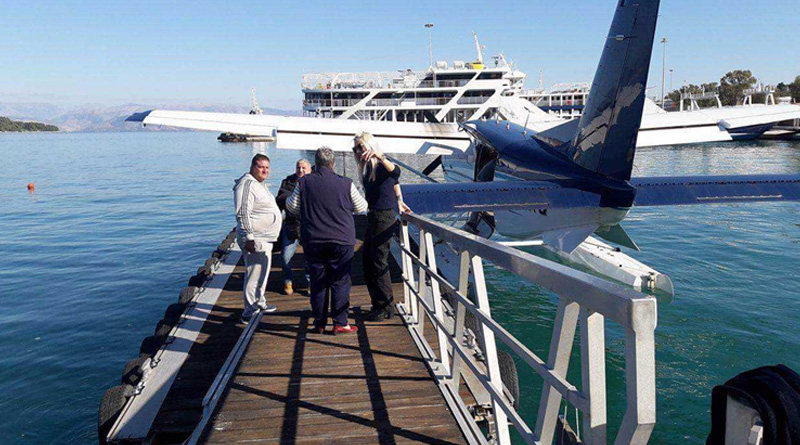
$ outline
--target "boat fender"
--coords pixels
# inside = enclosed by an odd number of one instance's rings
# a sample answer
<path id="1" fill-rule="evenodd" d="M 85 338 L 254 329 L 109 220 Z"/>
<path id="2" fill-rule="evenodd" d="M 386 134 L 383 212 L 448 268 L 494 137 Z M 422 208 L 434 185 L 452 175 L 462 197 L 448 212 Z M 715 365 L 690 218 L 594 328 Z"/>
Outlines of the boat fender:
<path id="1" fill-rule="evenodd" d="M 188 285 L 190 287 L 202 287 L 204 284 L 206 280 L 206 276 L 200 276 L 196 275 L 189 278 Z"/>
<path id="2" fill-rule="evenodd" d="M 172 325 L 176 324 L 185 310 L 186 308 L 186 304 L 179 303 L 175 303 L 168 306 L 165 311 L 164 315 L 163 320 Z"/>
<path id="3" fill-rule="evenodd" d="M 757 411 L 763 425 L 763 444 L 800 444 L 800 381 L 800 375 L 783 364 L 772 366 L 765 366 L 741 373 L 728 381 L 713 388 L 711 399 L 711 431 L 705 444 L 712 445 L 730 443 L 726 438 L 727 403 L 728 395 L 744 401 L 753 409 Z"/>
<path id="4" fill-rule="evenodd" d="M 144 357 L 148 358 L 154 356 L 161 348 L 164 344 L 166 340 L 166 336 L 148 336 L 142 340 L 140 348 L 140 357 Z"/>
<path id="5" fill-rule="evenodd" d="M 199 288 L 195 286 L 189 286 L 182 288 L 179 294 L 178 303 L 185 304 L 194 299 L 198 292 Z"/>
<path id="6" fill-rule="evenodd" d="M 213 252 L 212 252 L 211 256 L 212 258 L 216 258 L 220 260 L 225 256 L 226 252 L 227 251 L 220 250 L 218 249 Z"/>
<path id="7" fill-rule="evenodd" d="M 121 379 L 121 383 L 134 386 L 138 384 L 144 374 L 144 371 L 142 367 L 148 359 L 145 357 L 139 357 L 132 359 L 125 365 Z"/>
<path id="8" fill-rule="evenodd" d="M 225 252 L 229 251 L 233 243 L 226 238 L 225 240 L 224 240 L 218 245 L 217 250 L 220 250 Z"/>
<path id="9" fill-rule="evenodd" d="M 99 443 L 103 445 L 107 444 L 107 437 L 114 423 L 120 414 L 126 403 L 127 399 L 132 393 L 132 389 L 131 385 L 117 385 L 106 390 L 102 398 L 98 413 L 98 431 Z"/>
<path id="10" fill-rule="evenodd" d="M 214 273 L 211 267 L 204 265 L 205 266 L 200 266 L 197 270 L 197 274 L 195 275 L 205 277 L 206 280 L 211 278 L 212 277 Z"/>
<path id="11" fill-rule="evenodd" d="M 515 410 L 519 410 L 519 401 L 520 397 L 519 386 L 519 382 L 516 364 L 510 354 L 503 350 L 498 350 L 498 363 L 500 370 L 501 380 Z"/>
<path id="12" fill-rule="evenodd" d="M 174 327 L 175 323 L 171 323 L 167 320 L 162 319 L 158 323 L 154 331 L 154 336 L 168 336 Z"/>
<path id="13" fill-rule="evenodd" d="M 205 261 L 204 266 L 208 267 L 212 269 L 216 268 L 219 263 L 219 259 L 212 256 Z"/>
<path id="14" fill-rule="evenodd" d="M 472 312 L 468 311 L 465 314 L 464 327 L 469 330 L 469 333 L 465 332 L 465 336 L 470 340 L 470 336 L 476 347 L 480 353 L 477 357 L 478 361 L 483 361 L 485 348 L 484 343 L 484 337 L 480 321 L 476 318 Z"/>

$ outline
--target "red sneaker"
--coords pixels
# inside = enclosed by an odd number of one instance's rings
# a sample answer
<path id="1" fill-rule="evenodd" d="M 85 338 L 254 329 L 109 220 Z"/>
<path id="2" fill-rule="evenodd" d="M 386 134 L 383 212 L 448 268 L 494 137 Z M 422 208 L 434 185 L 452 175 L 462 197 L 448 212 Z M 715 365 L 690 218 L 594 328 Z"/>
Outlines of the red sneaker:
<path id="1" fill-rule="evenodd" d="M 351 325 L 348 324 L 347 326 L 334 326 L 333 330 L 333 334 L 335 335 L 337 334 L 341 334 L 354 333 L 358 331 L 358 327 Z"/>

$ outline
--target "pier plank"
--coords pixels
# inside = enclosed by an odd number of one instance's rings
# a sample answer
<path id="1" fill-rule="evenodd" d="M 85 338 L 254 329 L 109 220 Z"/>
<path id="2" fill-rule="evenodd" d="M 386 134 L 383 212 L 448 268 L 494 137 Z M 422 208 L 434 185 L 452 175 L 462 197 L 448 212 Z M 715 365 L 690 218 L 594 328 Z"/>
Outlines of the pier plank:
<path id="1" fill-rule="evenodd" d="M 295 295 L 282 295 L 281 260 L 275 254 L 268 284 L 268 302 L 279 307 L 276 313 L 264 314 L 241 361 L 223 394 L 200 439 L 200 443 L 250 442 L 268 444 L 393 443 L 462 444 L 465 440 L 405 326 L 398 318 L 378 323 L 363 321 L 369 306 L 369 296 L 364 283 L 359 250 L 353 263 L 350 322 L 360 328 L 358 334 L 336 335 L 312 333 L 310 307 L 302 271 L 302 248 L 293 260 L 295 279 Z M 244 270 L 240 263 L 226 285 L 171 389 L 151 430 L 151 443 L 178 443 L 186 439 L 200 421 L 203 398 L 245 327 L 238 322 L 242 307 L 241 290 Z M 402 299 L 399 269 L 392 263 L 395 298 Z"/>

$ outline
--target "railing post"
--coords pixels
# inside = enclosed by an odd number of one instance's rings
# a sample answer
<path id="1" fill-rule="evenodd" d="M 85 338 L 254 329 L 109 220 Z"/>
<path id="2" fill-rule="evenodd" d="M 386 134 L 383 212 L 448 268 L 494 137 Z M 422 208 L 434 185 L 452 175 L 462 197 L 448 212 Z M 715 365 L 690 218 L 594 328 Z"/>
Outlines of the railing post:
<path id="1" fill-rule="evenodd" d="M 583 418 L 583 442 L 587 444 L 605 444 L 607 420 L 606 391 L 605 342 L 604 317 L 602 314 L 581 307 L 580 316 L 581 365 L 582 369 L 582 391 L 587 397 L 589 401 L 589 407 Z"/>
<path id="2" fill-rule="evenodd" d="M 468 290 L 470 263 L 470 256 L 467 250 L 461 252 L 460 261 L 458 293 L 464 296 L 468 296 Z M 455 322 L 454 333 L 456 344 L 462 344 L 464 335 L 464 327 L 466 307 L 456 298 L 455 313 Z M 462 359 L 460 355 L 454 352 L 452 366 L 450 375 L 452 379 L 454 389 L 457 393 L 460 385 L 460 372 L 462 365 Z"/>
<path id="3" fill-rule="evenodd" d="M 419 233 L 419 240 L 418 244 L 419 248 L 419 268 L 417 288 L 418 299 L 422 300 L 427 292 L 427 273 L 422 265 L 427 263 L 427 257 L 428 253 L 425 241 L 426 231 L 420 228 Z M 425 318 L 425 309 L 422 301 L 418 301 L 415 309 L 415 318 L 418 328 L 420 336 L 424 336 Z"/>
<path id="4" fill-rule="evenodd" d="M 437 332 L 439 347 L 440 363 L 444 370 L 450 371 L 450 362 L 448 352 L 448 334 L 444 329 L 439 327 L 438 323 L 434 323 L 434 327 Z M 445 319 L 440 288 L 439 281 L 432 278 L 431 281 L 432 299 L 434 310 L 434 316 L 444 325 Z M 424 241 L 428 252 L 427 264 L 434 273 L 437 273 L 436 258 L 434 249 L 433 238 L 430 233 L 426 233 Z"/>
<path id="5" fill-rule="evenodd" d="M 490 384 L 494 386 L 499 394 L 503 394 L 503 384 L 500 372 L 494 332 L 482 323 L 480 323 L 483 334 L 486 363 L 488 371 L 488 376 Z M 491 317 L 491 311 L 486 286 L 481 256 L 472 256 L 471 262 L 475 286 L 475 293 L 478 310 L 484 313 L 487 317 Z M 493 400 L 493 411 L 497 436 L 497 443 L 502 445 L 506 444 L 510 444 L 510 439 L 507 415 L 500 406 L 497 400 Z"/>
<path id="6" fill-rule="evenodd" d="M 410 304 L 409 297 L 411 293 L 409 290 L 409 286 L 413 277 L 408 276 L 410 271 L 408 265 L 409 257 L 405 250 L 401 250 L 401 263 L 403 282 L 403 296 L 404 300 L 403 303 L 406 309 L 410 311 Z M 408 238 L 408 223 L 401 215 L 400 222 L 400 236 L 401 246 L 410 250 Z"/>
<path id="7" fill-rule="evenodd" d="M 553 330 L 548 361 L 548 367 L 561 376 L 566 377 L 579 314 L 579 304 L 569 300 L 563 296 L 559 296 L 559 303 Z M 535 433 L 543 445 L 549 445 L 552 441 L 556 426 L 558 413 L 562 398 L 561 393 L 545 381 L 543 387 L 539 408 Z"/>
<path id="8" fill-rule="evenodd" d="M 654 300 L 648 301 L 636 301 L 631 311 L 632 326 L 627 329 L 625 349 L 626 398 L 627 406 L 619 432 L 615 440 L 615 444 L 646 444 L 655 425 L 656 420 L 654 332 L 656 323 L 656 304 Z"/>

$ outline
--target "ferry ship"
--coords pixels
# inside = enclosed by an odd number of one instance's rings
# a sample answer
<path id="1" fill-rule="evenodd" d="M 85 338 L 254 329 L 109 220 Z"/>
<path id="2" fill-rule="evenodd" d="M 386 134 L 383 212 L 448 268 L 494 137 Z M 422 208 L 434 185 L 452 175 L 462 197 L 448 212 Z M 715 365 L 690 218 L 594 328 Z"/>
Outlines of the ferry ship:
<path id="1" fill-rule="evenodd" d="M 512 97 L 521 92 L 526 74 L 514 68 L 502 54 L 492 57 L 493 63 L 484 63 L 482 51 L 476 36 L 477 60 L 473 62 L 455 61 L 449 64 L 445 61 L 438 61 L 426 70 L 403 69 L 397 72 L 327 73 L 303 74 L 301 83 L 304 96 L 303 105 L 303 115 L 311 117 L 408 122 L 460 122 L 474 119 L 495 117 L 503 103 L 503 98 Z"/>
<path id="2" fill-rule="evenodd" d="M 529 101 L 542 110 L 549 113 L 565 119 L 572 119 L 579 118 L 581 115 L 589 95 L 590 86 L 587 82 L 569 83 L 561 83 L 555 84 L 548 89 L 542 88 L 541 81 L 538 89 L 524 90 L 518 95 L 522 98 Z"/>

